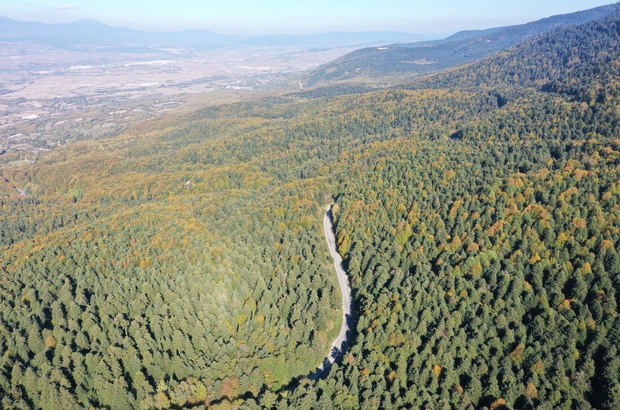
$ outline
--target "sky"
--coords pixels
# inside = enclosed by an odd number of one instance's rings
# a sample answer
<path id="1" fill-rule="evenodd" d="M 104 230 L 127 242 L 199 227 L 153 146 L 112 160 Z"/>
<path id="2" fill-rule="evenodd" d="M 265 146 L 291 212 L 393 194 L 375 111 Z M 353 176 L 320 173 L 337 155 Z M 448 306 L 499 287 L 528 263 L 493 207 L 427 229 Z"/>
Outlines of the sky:
<path id="1" fill-rule="evenodd" d="M 121 26 L 151 31 L 163 31 L 191 29 L 206 29 L 216 32 L 232 34 L 305 34 L 335 31 L 400 31 L 412 33 L 448 33 L 466 29 L 480 29 L 513 24 L 519 24 L 556 14 L 562 14 L 608 4 L 614 0 L 389 0 L 143 0 L 0 0 L 0 15 L 22 21 L 36 21 L 48 23 L 66 23 L 84 19 L 94 19 L 113 26 Z"/>

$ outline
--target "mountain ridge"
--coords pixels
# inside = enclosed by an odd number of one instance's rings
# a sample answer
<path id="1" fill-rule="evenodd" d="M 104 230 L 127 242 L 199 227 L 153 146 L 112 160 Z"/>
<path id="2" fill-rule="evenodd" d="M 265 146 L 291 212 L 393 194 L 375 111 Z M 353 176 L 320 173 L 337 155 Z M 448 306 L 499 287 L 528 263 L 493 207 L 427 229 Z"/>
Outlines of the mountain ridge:
<path id="1" fill-rule="evenodd" d="M 177 31 L 151 31 L 137 30 L 125 27 L 114 27 L 96 20 L 82 19 L 75 22 L 58 24 L 49 24 L 37 22 L 22 22 L 0 15 L 0 41 L 22 41 L 38 43 L 63 48 L 73 48 L 86 45 L 105 46 L 150 46 L 159 47 L 181 46 L 199 48 L 214 48 L 226 46 L 269 46 L 276 47 L 299 46 L 313 47 L 364 46 L 386 42 L 426 40 L 430 37 L 426 35 L 389 31 L 343 32 L 332 32 L 308 35 L 280 34 L 262 36 L 223 34 L 201 29 L 193 29 Z"/>
<path id="2" fill-rule="evenodd" d="M 543 34 L 557 28 L 584 23 L 602 18 L 620 11 L 620 2 L 583 11 L 553 16 L 524 24 L 511 26 L 494 28 L 481 31 L 463 31 L 445 39 L 411 44 L 396 44 L 356 50 L 320 67 L 302 75 L 301 80 L 307 86 L 338 81 L 349 81 L 356 78 L 371 78 L 397 76 L 406 76 L 413 77 L 428 74 L 474 61 L 509 48 L 538 35 Z"/>

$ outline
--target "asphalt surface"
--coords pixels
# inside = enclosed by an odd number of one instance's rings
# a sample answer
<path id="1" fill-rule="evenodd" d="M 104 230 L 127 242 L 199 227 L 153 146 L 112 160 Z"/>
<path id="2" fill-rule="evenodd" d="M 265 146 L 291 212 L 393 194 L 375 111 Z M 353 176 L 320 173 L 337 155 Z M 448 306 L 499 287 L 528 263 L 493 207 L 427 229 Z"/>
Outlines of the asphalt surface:
<path id="1" fill-rule="evenodd" d="M 348 277 L 342 266 L 342 259 L 340 255 L 337 251 L 335 236 L 333 231 L 332 216 L 333 203 L 327 209 L 324 218 L 324 230 L 329 249 L 333 260 L 339 283 L 341 289 L 343 318 L 342 325 L 338 336 L 332 344 L 331 350 L 329 355 L 324 361 L 313 373 L 309 379 L 319 379 L 327 376 L 333 364 L 341 360 L 351 339 L 354 322 L 353 317 L 353 302 L 351 296 L 351 289 Z"/>

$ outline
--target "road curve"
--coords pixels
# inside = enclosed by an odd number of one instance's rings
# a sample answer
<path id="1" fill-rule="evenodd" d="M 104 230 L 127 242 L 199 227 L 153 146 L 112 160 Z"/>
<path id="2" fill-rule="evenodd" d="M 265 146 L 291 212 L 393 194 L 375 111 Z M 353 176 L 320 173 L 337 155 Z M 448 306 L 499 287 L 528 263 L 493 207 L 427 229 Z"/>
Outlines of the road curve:
<path id="1" fill-rule="evenodd" d="M 324 230 L 328 246 L 333 259 L 342 295 L 342 300 L 343 320 L 339 335 L 332 344 L 330 354 L 324 361 L 312 374 L 309 378 L 315 380 L 325 377 L 329 372 L 334 362 L 341 360 L 351 339 L 354 322 L 353 317 L 353 302 L 351 296 L 351 289 L 348 278 L 342 266 L 342 259 L 340 255 L 337 251 L 336 242 L 332 224 L 333 218 L 332 209 L 334 204 L 332 203 L 327 207 L 324 219 Z"/>

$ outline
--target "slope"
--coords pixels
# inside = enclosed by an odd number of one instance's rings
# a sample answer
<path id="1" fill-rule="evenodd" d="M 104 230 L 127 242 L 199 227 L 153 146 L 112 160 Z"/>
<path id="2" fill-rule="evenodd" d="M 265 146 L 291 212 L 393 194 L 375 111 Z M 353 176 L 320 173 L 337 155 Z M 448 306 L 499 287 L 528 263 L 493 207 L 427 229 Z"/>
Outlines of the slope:
<path id="1" fill-rule="evenodd" d="M 473 65 L 415 82 L 417 92 L 450 88 L 450 93 L 473 92 L 497 97 L 495 109 L 483 112 L 473 120 L 455 121 L 419 138 L 406 136 L 351 154 L 359 159 L 351 169 L 352 178 L 342 178 L 335 214 L 336 235 L 352 282 L 356 306 L 360 306 L 356 341 L 331 385 L 306 385 L 292 397 L 280 397 L 280 407 L 320 400 L 321 406 L 405 408 L 587 408 L 616 409 L 620 404 L 619 354 L 620 318 L 617 301 L 620 296 L 620 189 L 620 113 L 617 107 L 617 72 L 619 15 L 579 26 L 561 29 Z M 438 104 L 457 112 L 469 107 L 448 102 Z"/>
<path id="2" fill-rule="evenodd" d="M 579 24 L 598 19 L 620 11 L 620 2 L 613 5 L 603 6 L 588 10 L 564 15 L 554 16 L 526 24 L 479 31 L 462 32 L 443 40 L 405 44 L 400 44 L 357 50 L 307 73 L 302 76 L 303 85 L 312 86 L 323 83 L 355 79 L 366 80 L 382 78 L 387 80 L 391 77 L 418 76 L 457 66 L 486 57 L 496 52 L 507 49 L 528 39 L 557 28 Z"/>
<path id="3" fill-rule="evenodd" d="M 337 163 L 351 148 L 405 134 L 412 123 L 429 131 L 444 120 L 441 108 L 432 107 L 447 96 L 440 90 L 412 97 L 389 94 L 336 101 L 326 106 L 322 102 L 298 104 L 268 100 L 206 109 L 187 116 L 153 122 L 113 139 L 80 143 L 49 153 L 35 164 L 3 165 L 1 173 L 9 182 L 1 197 L 0 242 L 1 301 L 0 340 L 3 355 L 0 376 L 3 404 L 64 409 L 82 405 L 126 408 L 161 407 L 168 399 L 180 406 L 189 403 L 221 403 L 240 398 L 258 398 L 312 372 L 325 359 L 340 328 L 340 294 L 323 241 L 322 208 L 333 190 L 335 178 L 347 170 Z M 459 118 L 471 118 L 481 109 L 493 109 L 494 98 L 463 93 L 450 99 L 475 107 L 475 111 L 455 113 Z M 410 105 L 406 111 L 393 112 L 393 102 L 404 98 Z M 10 187 L 18 186 L 28 193 L 25 199 Z M 371 106 L 380 116 L 368 115 Z M 422 112 L 435 119 L 424 120 Z"/>

